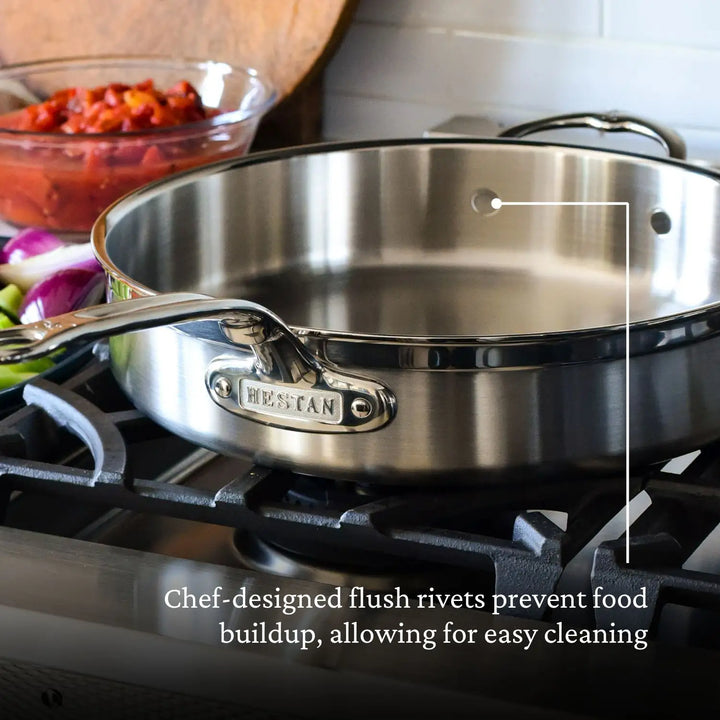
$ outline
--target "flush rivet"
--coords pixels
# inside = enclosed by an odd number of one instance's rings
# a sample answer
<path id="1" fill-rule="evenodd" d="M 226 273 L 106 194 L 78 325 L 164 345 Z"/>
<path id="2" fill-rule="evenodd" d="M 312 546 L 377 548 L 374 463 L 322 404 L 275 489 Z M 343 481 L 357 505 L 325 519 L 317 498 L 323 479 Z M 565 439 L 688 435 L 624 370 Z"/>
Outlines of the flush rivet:
<path id="1" fill-rule="evenodd" d="M 650 216 L 650 223 L 653 230 L 659 235 L 664 235 L 669 233 L 672 227 L 672 221 L 668 214 L 663 209 L 655 209 Z"/>
<path id="2" fill-rule="evenodd" d="M 494 215 L 502 206 L 502 201 L 498 195 L 492 190 L 487 188 L 479 188 L 473 194 L 470 199 L 471 206 L 474 211 L 480 215 L 487 216 Z"/>
<path id="3" fill-rule="evenodd" d="M 221 398 L 225 398 L 229 397 L 232 391 L 232 387 L 231 383 L 227 378 L 223 376 L 219 376 L 215 381 L 213 385 L 213 389 L 216 394 Z"/>
<path id="4" fill-rule="evenodd" d="M 351 411 L 354 416 L 359 419 L 367 418 L 372 413 L 372 405 L 366 398 L 355 398 L 351 404 Z"/>

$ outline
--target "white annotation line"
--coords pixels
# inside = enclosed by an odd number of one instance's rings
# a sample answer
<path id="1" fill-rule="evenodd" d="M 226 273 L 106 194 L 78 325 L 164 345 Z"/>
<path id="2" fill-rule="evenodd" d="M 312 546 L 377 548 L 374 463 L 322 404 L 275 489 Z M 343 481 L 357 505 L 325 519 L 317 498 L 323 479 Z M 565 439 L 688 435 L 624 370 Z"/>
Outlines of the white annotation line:
<path id="1" fill-rule="evenodd" d="M 493 198 L 490 202 L 492 209 L 499 209 L 504 206 L 596 206 L 626 206 L 630 204 L 625 201 L 532 201 L 524 202 L 504 201 L 499 198 Z"/>
<path id="2" fill-rule="evenodd" d="M 625 406 L 625 443 L 626 447 L 625 458 L 625 561 L 628 565 L 630 561 L 630 527 L 631 523 L 630 502 L 630 459 L 629 455 L 630 439 L 630 259 L 629 202 L 623 201 L 505 201 L 498 197 L 494 197 L 489 203 L 494 210 L 498 210 L 504 206 L 625 206 L 625 361 L 626 365 L 625 382 L 626 401 Z"/>

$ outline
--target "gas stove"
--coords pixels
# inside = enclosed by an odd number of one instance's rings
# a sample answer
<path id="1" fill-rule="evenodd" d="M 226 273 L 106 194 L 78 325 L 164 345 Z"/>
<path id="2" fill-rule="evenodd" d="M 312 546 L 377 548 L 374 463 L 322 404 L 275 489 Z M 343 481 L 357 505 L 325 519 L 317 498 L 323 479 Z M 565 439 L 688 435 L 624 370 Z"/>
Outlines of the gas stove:
<path id="1" fill-rule="evenodd" d="M 625 564 L 625 479 L 591 477 L 431 489 L 378 487 L 294 474 L 216 455 L 168 433 L 132 407 L 113 380 L 102 344 L 81 370 L 60 384 L 37 379 L 25 388 L 23 404 L 0 419 L 1 516 L 0 529 L 0 711 L 4 717 L 44 717 L 49 708 L 59 717 L 301 717 L 677 717 L 714 708 L 712 668 L 720 657 L 720 444 L 636 474 L 631 480 L 631 564 Z M 596 595 L 644 599 L 627 607 L 587 607 L 570 599 Z M 443 642 L 441 632 L 470 631 L 494 642 Z M 341 643 L 298 643 L 322 631 L 342 633 Z M 529 647 L 500 638 L 530 638 L 539 633 L 547 640 Z M 473 602 L 494 595 L 502 597 L 504 606 L 496 609 Z M 374 629 L 396 630 L 398 642 L 382 643 Z M 287 608 L 279 598 L 312 598 L 307 606 Z M 620 629 L 635 643 L 613 644 Z M 560 606 L 546 600 L 554 595 L 565 600 Z M 581 634 L 606 642 L 583 643 Z"/>

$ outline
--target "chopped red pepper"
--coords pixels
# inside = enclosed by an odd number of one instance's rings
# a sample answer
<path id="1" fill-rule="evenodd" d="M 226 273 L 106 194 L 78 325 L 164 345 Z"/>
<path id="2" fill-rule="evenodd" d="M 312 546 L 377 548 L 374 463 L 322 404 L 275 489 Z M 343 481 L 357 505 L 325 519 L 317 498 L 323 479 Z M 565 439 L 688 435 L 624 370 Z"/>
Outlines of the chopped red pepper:
<path id="1" fill-rule="evenodd" d="M 214 110 L 206 109 L 193 85 L 184 80 L 177 83 L 165 93 L 155 87 L 153 80 L 149 79 L 132 86 L 116 83 L 91 89 L 77 87 L 60 90 L 44 102 L 27 107 L 20 113 L 17 128 L 21 130 L 46 132 L 81 133 L 127 132 L 152 128 L 173 126 L 199 121 L 218 113 Z"/>

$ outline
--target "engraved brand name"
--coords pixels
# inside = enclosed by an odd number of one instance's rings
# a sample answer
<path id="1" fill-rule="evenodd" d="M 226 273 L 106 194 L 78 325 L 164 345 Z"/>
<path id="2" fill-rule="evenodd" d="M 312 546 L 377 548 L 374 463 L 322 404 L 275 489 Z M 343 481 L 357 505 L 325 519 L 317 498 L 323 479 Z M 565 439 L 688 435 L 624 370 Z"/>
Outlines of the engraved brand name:
<path id="1" fill-rule="evenodd" d="M 332 391 L 316 390 L 306 390 L 302 392 L 297 392 L 250 380 L 241 380 L 239 403 L 245 409 L 258 411 L 275 416 L 313 419 L 328 422 L 339 423 L 342 419 L 342 396 L 338 393 Z"/>

